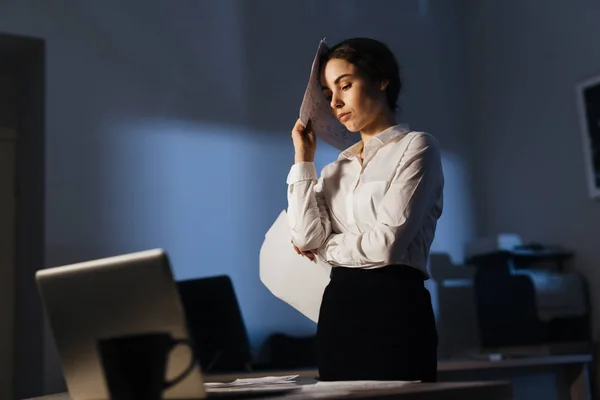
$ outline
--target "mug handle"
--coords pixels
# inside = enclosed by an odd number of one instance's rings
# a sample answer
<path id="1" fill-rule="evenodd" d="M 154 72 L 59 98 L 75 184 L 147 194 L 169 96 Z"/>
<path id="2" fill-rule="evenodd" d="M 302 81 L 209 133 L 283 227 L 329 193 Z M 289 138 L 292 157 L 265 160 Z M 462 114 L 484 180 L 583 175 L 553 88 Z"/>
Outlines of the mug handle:
<path id="1" fill-rule="evenodd" d="M 193 350 L 191 345 L 189 341 L 185 339 L 174 339 L 172 345 L 171 350 L 175 347 L 179 345 L 186 345 L 190 349 L 192 354 L 190 363 L 186 369 L 178 376 L 172 380 L 164 383 L 163 389 L 167 389 L 177 384 L 187 376 L 191 372 L 195 365 L 195 358 Z"/>

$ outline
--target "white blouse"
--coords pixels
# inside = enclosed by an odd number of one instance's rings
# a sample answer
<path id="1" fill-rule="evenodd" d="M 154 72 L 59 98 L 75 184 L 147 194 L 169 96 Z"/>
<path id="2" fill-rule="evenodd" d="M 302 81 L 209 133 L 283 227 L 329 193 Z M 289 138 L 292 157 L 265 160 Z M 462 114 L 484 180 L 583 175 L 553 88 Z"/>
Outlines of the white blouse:
<path id="1" fill-rule="evenodd" d="M 301 250 L 316 250 L 317 257 L 335 266 L 367 268 L 375 268 L 393 264 L 405 264 L 421 270 L 428 278 L 427 263 L 430 247 L 434 237 L 437 221 L 442 214 L 444 178 L 438 142 L 433 136 L 423 132 L 410 131 L 399 124 L 383 131 L 368 141 L 365 147 L 363 163 L 360 158 L 362 141 L 341 153 L 338 160 L 324 167 L 318 180 L 314 162 L 301 162 L 293 165 L 287 177 L 288 191 L 288 215 L 293 243 Z"/>

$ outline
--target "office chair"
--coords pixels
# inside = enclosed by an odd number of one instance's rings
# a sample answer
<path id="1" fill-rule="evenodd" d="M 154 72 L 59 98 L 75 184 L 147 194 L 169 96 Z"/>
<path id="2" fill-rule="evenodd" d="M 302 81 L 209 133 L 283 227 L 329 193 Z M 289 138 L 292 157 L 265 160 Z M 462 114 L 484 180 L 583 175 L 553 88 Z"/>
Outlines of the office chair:
<path id="1" fill-rule="evenodd" d="M 177 285 L 189 327 L 191 339 L 194 344 L 197 358 L 202 368 L 205 373 L 245 371 L 250 370 L 252 358 L 246 329 L 232 282 L 228 275 L 217 276 L 178 281 Z"/>

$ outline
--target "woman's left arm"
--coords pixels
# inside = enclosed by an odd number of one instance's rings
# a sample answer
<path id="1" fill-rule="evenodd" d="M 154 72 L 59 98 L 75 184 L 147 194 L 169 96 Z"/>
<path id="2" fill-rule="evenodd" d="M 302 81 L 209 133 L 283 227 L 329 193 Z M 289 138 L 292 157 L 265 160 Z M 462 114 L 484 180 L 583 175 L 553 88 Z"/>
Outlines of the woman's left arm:
<path id="1" fill-rule="evenodd" d="M 378 218 L 373 227 L 368 231 L 358 234 L 351 233 L 333 234 L 317 252 L 320 256 L 333 265 L 351 267 L 369 267 L 389 265 L 395 261 L 393 256 L 404 253 L 422 226 L 428 214 L 437 201 L 444 182 L 439 146 L 435 138 L 426 134 L 421 134 L 414 137 L 408 145 L 393 179 L 377 211 Z"/>

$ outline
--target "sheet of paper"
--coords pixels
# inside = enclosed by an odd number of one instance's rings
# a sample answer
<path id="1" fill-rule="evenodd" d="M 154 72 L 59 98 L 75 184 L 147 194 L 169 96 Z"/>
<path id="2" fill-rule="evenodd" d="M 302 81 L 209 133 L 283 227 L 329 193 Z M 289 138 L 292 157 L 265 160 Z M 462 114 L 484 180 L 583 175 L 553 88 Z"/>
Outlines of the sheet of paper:
<path id="1" fill-rule="evenodd" d="M 314 386 L 316 387 L 338 389 L 373 389 L 396 388 L 420 382 L 421 381 L 385 381 L 363 380 L 357 381 L 321 381 L 317 382 Z"/>
<path id="2" fill-rule="evenodd" d="M 207 387 L 240 387 L 257 386 L 282 385 L 288 385 L 295 382 L 295 380 L 300 375 L 290 375 L 286 376 L 269 376 L 254 378 L 240 378 L 235 380 L 231 382 L 206 382 L 205 385 Z"/>
<path id="3" fill-rule="evenodd" d="M 323 293 L 330 279 L 331 265 L 323 261 L 312 261 L 296 253 L 291 242 L 291 235 L 286 211 L 283 210 L 268 231 L 260 251 L 260 278 L 263 284 L 268 288 L 271 293 L 291 306 L 313 321 L 317 323 Z"/>
<path id="4" fill-rule="evenodd" d="M 334 397 L 338 398 L 348 396 L 359 391 L 378 389 L 394 389 L 406 386 L 417 382 L 419 381 L 335 381 L 320 381 L 315 384 L 301 386 L 302 393 L 310 398 L 314 398 L 325 397 L 330 398 Z"/>
<path id="5" fill-rule="evenodd" d="M 308 82 L 300 109 L 300 119 L 305 127 L 309 120 L 316 135 L 321 139 L 335 148 L 341 151 L 346 149 L 360 140 L 360 135 L 357 133 L 353 133 L 346 129 L 344 125 L 339 122 L 332 112 L 329 102 L 323 92 L 321 87 L 319 74 L 320 72 L 320 59 L 329 49 L 325 42 L 325 39 L 321 39 L 312 66 Z"/>

